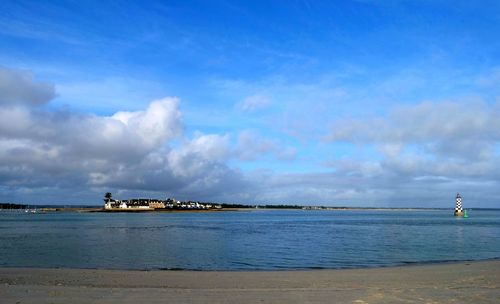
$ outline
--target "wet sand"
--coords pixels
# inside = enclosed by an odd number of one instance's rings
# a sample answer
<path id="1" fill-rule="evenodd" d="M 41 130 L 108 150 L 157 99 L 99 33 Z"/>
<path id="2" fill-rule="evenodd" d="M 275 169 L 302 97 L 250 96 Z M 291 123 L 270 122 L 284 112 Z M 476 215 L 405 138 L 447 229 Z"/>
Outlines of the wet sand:
<path id="1" fill-rule="evenodd" d="M 205 272 L 183 271 L 125 271 L 103 270 L 4 268 L 0 268 L 0 303 L 500 303 L 500 261 L 466 262 L 465 263 L 347 270 L 281 271 L 257 272 Z"/>

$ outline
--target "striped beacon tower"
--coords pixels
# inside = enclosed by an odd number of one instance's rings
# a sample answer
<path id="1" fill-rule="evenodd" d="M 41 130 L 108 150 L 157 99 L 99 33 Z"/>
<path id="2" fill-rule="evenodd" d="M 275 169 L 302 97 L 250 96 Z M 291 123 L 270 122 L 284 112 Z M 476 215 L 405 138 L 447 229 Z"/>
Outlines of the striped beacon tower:
<path id="1" fill-rule="evenodd" d="M 456 198 L 456 204 L 454 214 L 456 216 L 462 216 L 464 215 L 462 207 L 462 198 L 459 193 L 457 193 Z"/>

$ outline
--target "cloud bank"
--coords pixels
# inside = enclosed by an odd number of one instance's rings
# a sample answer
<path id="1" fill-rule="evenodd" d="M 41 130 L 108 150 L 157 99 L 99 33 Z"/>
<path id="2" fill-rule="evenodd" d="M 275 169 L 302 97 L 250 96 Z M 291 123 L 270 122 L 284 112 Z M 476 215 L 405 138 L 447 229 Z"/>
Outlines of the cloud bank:
<path id="1" fill-rule="evenodd" d="M 361 120 L 357 119 L 336 121 L 331 132 L 326 139 L 332 142 L 341 141 L 362 144 L 375 144 L 387 149 L 388 154 L 391 148 L 413 145 L 417 145 L 425 152 L 440 157 L 452 157 L 464 159 L 479 159 L 490 158 L 495 151 L 496 146 L 500 140 L 500 122 L 498 118 L 500 113 L 500 103 L 490 105 L 480 101 L 421 103 L 416 105 L 396 108 L 391 111 L 387 117 L 370 118 Z"/>
<path id="2" fill-rule="evenodd" d="M 55 109 L 43 106 L 56 96 L 53 85 L 37 81 L 27 72 L 3 69 L 0 88 L 0 180 L 1 200 L 31 203 L 77 203 L 98 204 L 103 193 L 109 191 L 120 197 L 143 196 L 244 203 L 285 203 L 357 206 L 403 206 L 442 207 L 452 200 L 454 193 L 459 191 L 477 206 L 493 207 L 500 193 L 500 104 L 478 100 L 431 102 L 396 107 L 383 115 L 337 119 L 317 126 L 326 129 L 320 155 L 312 148 L 300 151 L 251 129 L 221 134 L 196 132 L 186 135 L 179 98 L 168 97 L 152 101 L 144 109 L 136 111 L 119 111 L 109 116 Z M 278 171 L 265 167 L 266 161 L 286 163 L 285 169 Z M 300 159 L 313 165 L 302 170 L 294 161 Z M 258 164 L 250 169 L 244 167 L 247 163 Z M 336 152 L 341 146 L 347 153 Z"/>
<path id="3" fill-rule="evenodd" d="M 444 199 L 444 195 L 454 191 L 466 192 L 476 200 L 476 205 L 489 201 L 491 207 L 496 196 L 500 195 L 500 129 L 500 102 L 491 104 L 475 100 L 470 101 L 430 103 L 426 102 L 411 106 L 397 107 L 384 116 L 372 117 L 361 119 L 345 119 L 334 122 L 330 132 L 325 138 L 330 144 L 341 143 L 352 145 L 362 149 L 377 151 L 378 160 L 340 159 L 328 163 L 339 174 L 347 176 L 356 176 L 363 181 L 366 187 L 385 191 L 395 198 L 399 196 L 401 202 L 413 197 L 433 199 L 437 201 Z"/>

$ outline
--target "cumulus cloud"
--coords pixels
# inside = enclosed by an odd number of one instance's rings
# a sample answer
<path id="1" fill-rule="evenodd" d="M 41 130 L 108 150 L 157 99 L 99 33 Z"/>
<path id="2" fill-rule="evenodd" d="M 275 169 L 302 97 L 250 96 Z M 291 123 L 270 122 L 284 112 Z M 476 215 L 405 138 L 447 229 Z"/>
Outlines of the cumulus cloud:
<path id="1" fill-rule="evenodd" d="M 181 114 L 178 108 L 179 99 L 175 98 L 165 98 L 151 103 L 146 110 L 133 112 L 118 112 L 110 118 L 120 121 L 127 129 L 131 133 L 138 137 L 145 146 L 154 146 L 160 143 L 178 136 L 182 131 L 181 118 Z M 111 134 L 106 134 L 111 137 L 115 136 L 116 129 L 111 128 Z"/>
<path id="2" fill-rule="evenodd" d="M 49 83 L 36 81 L 31 73 L 25 71 L 13 70 L 5 68 L 0 66 L 0 104 L 15 104 L 38 105 L 46 103 L 55 98 L 55 86 Z"/>
<path id="3" fill-rule="evenodd" d="M 140 156 L 162 146 L 165 142 L 178 136 L 182 133 L 182 124 L 180 114 L 177 107 L 179 101 L 174 98 L 166 98 L 151 103 L 146 110 L 134 112 L 119 112 L 112 116 L 99 116 L 88 114 L 61 112 L 52 112 L 21 107 L 10 107 L 0 108 L 0 117 L 12 117 L 13 120 L 1 120 L 0 125 L 0 138 L 13 139 L 22 139 L 28 142 L 43 143 L 59 148 L 75 158 L 100 159 L 112 158 L 117 159 L 134 155 Z"/>
<path id="4" fill-rule="evenodd" d="M 46 136 L 38 136 L 30 126 L 6 137 L 0 138 L 0 184 L 11 191 L 18 191 L 24 189 L 43 193 L 47 187 L 63 192 L 78 189 L 98 189 L 102 191 L 113 190 L 140 193 L 149 192 L 161 195 L 178 196 L 185 199 L 220 199 L 222 195 L 245 187 L 239 184 L 243 178 L 239 172 L 226 166 L 226 156 L 229 152 L 228 136 L 214 135 L 198 135 L 191 139 L 183 139 L 179 132 L 179 118 L 176 99 L 166 99 L 152 103 L 146 110 L 124 114 L 120 113 L 109 117 L 61 115 L 51 115 L 39 113 L 26 113 L 35 123 L 45 122 Z M 174 139 L 182 139 L 182 143 L 177 147 L 171 147 Z M 156 109 L 155 115 L 149 116 L 150 109 Z"/>
<path id="5" fill-rule="evenodd" d="M 31 106 L 42 100 L 28 95 L 19 96 L 6 100 L 10 103 L 0 103 L 0 179 L 3 199 L 9 198 L 45 202 L 68 202 L 72 198 L 80 201 L 109 190 L 140 195 L 151 192 L 155 196 L 171 195 L 186 199 L 220 199 L 239 196 L 235 189 L 244 189 L 243 176 L 239 171 L 229 167 L 226 163 L 232 152 L 229 146 L 229 135 L 206 134 L 196 133 L 193 138 L 186 138 L 183 133 L 184 128 L 177 98 L 169 97 L 153 101 L 142 111 L 121 111 L 109 116 L 102 116 L 86 113 L 51 110 Z M 24 90 L 37 86 L 28 86 L 27 76 L 17 71 L 8 72 L 13 75 L 11 85 Z M 13 96 L 10 91 L 3 90 L 1 96 Z M 65 195 L 59 198 L 54 192 Z"/>
<path id="6" fill-rule="evenodd" d="M 30 74 L 13 70 L 1 69 L 0 74 L 0 147 L 0 185 L 4 199 L 9 197 L 27 199 L 33 194 L 45 202 L 54 198 L 53 191 L 67 195 L 77 191 L 84 199 L 96 191 L 107 191 L 113 189 L 122 193 L 140 193 L 147 192 L 179 196 L 186 199 L 227 199 L 247 196 L 237 193 L 236 189 L 245 189 L 244 176 L 237 170 L 228 166 L 227 162 L 232 154 L 229 135 L 207 134 L 196 133 L 193 138 L 186 138 L 183 133 L 184 128 L 177 98 L 165 98 L 153 101 L 142 111 L 121 111 L 109 116 L 102 116 L 86 113 L 43 109 L 31 106 L 47 102 L 54 97 L 53 85 L 35 82 Z"/>
<path id="7" fill-rule="evenodd" d="M 222 136 L 213 134 L 207 135 L 198 134 L 191 140 L 187 141 L 180 147 L 171 152 L 168 157 L 168 162 L 173 173 L 178 176 L 191 176 L 210 172 L 210 167 L 219 163 L 223 163 L 226 159 L 229 153 L 229 136 L 227 135 Z"/>
<path id="8" fill-rule="evenodd" d="M 0 177 L 4 178 L 6 184 L 17 184 L 28 186 L 38 184 L 39 179 L 46 179 L 48 184 L 63 181 L 60 177 L 72 175 L 87 176 L 93 181 L 100 174 L 105 175 L 107 172 L 124 168 L 141 161 L 151 153 L 164 147 L 168 141 L 179 136 L 182 130 L 177 99 L 167 98 L 152 102 L 146 110 L 135 112 L 121 112 L 109 117 L 59 112 L 51 112 L 35 110 L 24 107 L 8 108 L 0 108 L 0 117 L 16 117 L 15 121 L 0 123 L 0 143 L 2 147 L 0 158 Z M 11 175 L 15 171 L 18 175 Z"/>

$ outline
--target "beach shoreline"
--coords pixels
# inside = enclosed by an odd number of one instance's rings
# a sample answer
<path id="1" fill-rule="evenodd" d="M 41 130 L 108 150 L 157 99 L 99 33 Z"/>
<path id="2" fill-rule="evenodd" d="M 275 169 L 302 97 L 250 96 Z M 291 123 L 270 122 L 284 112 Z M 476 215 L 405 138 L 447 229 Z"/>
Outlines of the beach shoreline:
<path id="1" fill-rule="evenodd" d="M 500 299 L 500 261 L 496 260 L 357 269 L 273 271 L 175 271 L 161 270 L 147 271 L 125 270 L 68 269 L 18 268 L 0 268 L 0 303 L 135 303 L 139 302 L 150 303 L 299 303 L 397 303 L 405 302 L 424 303 L 498 303 Z"/>

